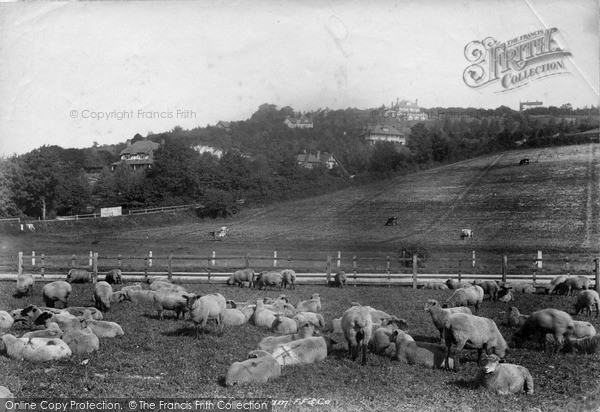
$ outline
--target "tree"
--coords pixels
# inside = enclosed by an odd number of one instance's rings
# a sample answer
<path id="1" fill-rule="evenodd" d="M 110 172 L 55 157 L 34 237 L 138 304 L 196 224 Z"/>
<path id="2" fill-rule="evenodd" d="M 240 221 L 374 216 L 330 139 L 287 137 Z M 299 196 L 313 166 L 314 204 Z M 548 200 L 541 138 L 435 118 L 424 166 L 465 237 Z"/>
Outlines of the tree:
<path id="1" fill-rule="evenodd" d="M 431 161 L 433 157 L 432 148 L 432 134 L 423 123 L 419 123 L 413 127 L 409 136 L 407 146 L 411 151 L 417 163 L 427 163 Z"/>
<path id="2" fill-rule="evenodd" d="M 13 190 L 14 180 L 19 173 L 17 169 L 18 166 L 13 159 L 8 159 L 0 158 L 0 218 L 17 217 L 21 212 L 14 199 L 15 195 Z"/>
<path id="3" fill-rule="evenodd" d="M 91 188 L 83 170 L 72 165 L 63 165 L 61 172 L 62 175 L 58 182 L 55 201 L 55 210 L 58 215 L 72 215 L 85 213 L 87 207 L 91 201 Z"/>

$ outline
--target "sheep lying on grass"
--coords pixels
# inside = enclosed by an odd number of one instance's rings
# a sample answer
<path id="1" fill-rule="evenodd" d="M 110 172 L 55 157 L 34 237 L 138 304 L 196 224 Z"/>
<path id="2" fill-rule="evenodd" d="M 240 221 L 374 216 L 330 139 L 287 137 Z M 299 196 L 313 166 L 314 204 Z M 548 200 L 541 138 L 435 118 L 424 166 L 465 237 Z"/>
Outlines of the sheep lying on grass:
<path id="1" fill-rule="evenodd" d="M 290 269 L 286 269 L 282 271 L 282 282 L 281 286 L 285 289 L 289 285 L 290 290 L 291 289 L 295 289 L 296 287 L 295 281 L 296 279 L 296 272 Z"/>
<path id="2" fill-rule="evenodd" d="M 289 317 L 293 318 L 296 314 L 297 313 L 296 309 L 292 304 L 284 302 L 285 301 L 280 300 L 276 300 L 272 305 L 272 309 L 274 312 L 281 313 L 286 316 Z"/>
<path id="3" fill-rule="evenodd" d="M 587 308 L 587 317 L 591 316 L 594 305 L 596 309 L 596 318 L 598 317 L 600 310 L 600 297 L 597 291 L 591 290 L 585 290 L 578 293 L 576 301 L 574 307 L 575 311 L 575 315 L 584 312 Z"/>
<path id="4" fill-rule="evenodd" d="M 320 297 L 319 293 L 314 293 L 311 297 L 311 299 L 299 302 L 296 306 L 296 310 L 299 312 L 320 312 L 322 309 Z"/>
<path id="5" fill-rule="evenodd" d="M 103 315 L 101 311 L 94 307 L 68 307 L 62 310 L 62 311 L 70 314 L 74 316 L 82 316 L 84 315 L 86 311 L 88 311 L 93 319 L 96 320 L 101 320 L 103 319 Z"/>
<path id="6" fill-rule="evenodd" d="M 58 360 L 72 356 L 72 351 L 66 343 L 60 339 L 54 338 L 50 339 L 46 338 L 17 338 L 9 333 L 1 336 L 1 344 L 0 351 L 5 351 L 8 357 L 19 360 L 24 360 L 32 362 L 44 362 L 54 360 Z"/>
<path id="7" fill-rule="evenodd" d="M 275 315 L 275 319 L 272 324 L 271 328 L 272 332 L 280 334 L 295 334 L 298 330 L 297 322 L 293 319 L 286 317 L 282 314 L 276 313 Z"/>
<path id="8" fill-rule="evenodd" d="M 283 344 L 278 345 L 272 352 L 273 358 L 282 366 L 301 365 L 305 365 L 324 360 L 331 351 L 333 346 L 336 342 L 325 336 L 319 336 L 317 337 L 309 337 L 296 340 Z"/>
<path id="9" fill-rule="evenodd" d="M 84 355 L 89 354 L 99 349 L 99 337 L 86 325 L 88 324 L 84 321 L 73 325 L 77 325 L 69 329 L 64 332 L 61 338 L 69 347 L 74 355 Z"/>
<path id="10" fill-rule="evenodd" d="M 321 314 L 312 312 L 300 312 L 295 315 L 293 319 L 299 324 L 307 323 L 307 322 L 312 324 L 317 328 L 322 328 L 325 326 L 325 322 L 324 318 Z"/>
<path id="11" fill-rule="evenodd" d="M 395 353 L 395 345 L 391 344 L 390 337 L 395 330 L 401 329 L 405 329 L 408 327 L 408 323 L 403 319 L 396 319 L 398 318 L 390 320 L 384 320 L 381 325 L 374 327 L 372 338 L 369 343 L 369 349 L 374 353 L 381 356 L 393 356 Z"/>
<path id="12" fill-rule="evenodd" d="M 287 343 L 308 337 L 312 337 L 315 331 L 315 326 L 309 323 L 306 323 L 299 326 L 298 333 L 281 336 L 269 336 L 264 338 L 260 341 L 258 345 L 258 349 L 266 351 L 270 353 L 279 345 Z"/>
<path id="13" fill-rule="evenodd" d="M 470 283 L 466 282 L 462 282 L 456 281 L 453 279 L 449 279 L 445 282 L 449 289 L 455 290 L 463 288 L 467 288 L 472 286 Z"/>
<path id="14" fill-rule="evenodd" d="M 594 335 L 594 336 L 576 339 L 567 339 L 564 346 L 563 351 L 566 352 L 572 352 L 574 351 L 578 353 L 583 354 L 600 355 L 600 335 Z"/>
<path id="15" fill-rule="evenodd" d="M 223 315 L 223 322 L 224 326 L 239 326 L 245 324 L 247 321 L 245 314 L 240 309 L 234 308 L 226 308 Z"/>
<path id="16" fill-rule="evenodd" d="M 439 304 L 437 300 L 430 299 L 425 303 L 424 310 L 430 313 L 433 322 L 435 326 L 438 330 L 440 335 L 440 343 L 444 343 L 443 336 L 443 330 L 444 324 L 449 315 L 453 313 L 463 313 L 472 314 L 471 310 L 467 307 L 446 308 L 442 308 Z"/>
<path id="17" fill-rule="evenodd" d="M 132 285 L 122 287 L 119 291 L 126 292 L 134 290 L 141 290 L 143 289 L 141 283 L 137 282 Z"/>
<path id="18" fill-rule="evenodd" d="M 33 305 L 31 305 L 21 310 L 20 316 L 31 319 L 36 325 L 46 325 L 51 322 L 56 322 L 63 331 L 72 327 L 75 322 L 79 322 L 76 316 L 63 312 L 55 313 L 45 310 Z"/>
<path id="19" fill-rule="evenodd" d="M 546 350 L 546 334 L 553 334 L 556 342 L 555 351 L 559 350 L 563 343 L 565 338 L 569 338 L 573 336 L 574 332 L 574 323 L 570 315 L 565 312 L 556 309 L 550 308 L 534 312 L 528 317 L 518 331 L 515 333 L 513 338 L 518 349 L 522 346 L 526 339 L 533 335 L 537 338 L 541 349 Z"/>
<path id="20" fill-rule="evenodd" d="M 514 288 L 513 286 L 501 285 L 503 286 L 499 286 L 499 290 L 497 294 L 497 300 L 503 303 L 507 303 L 515 300 L 513 295 L 512 292 Z"/>
<path id="21" fill-rule="evenodd" d="M 476 380 L 479 385 L 489 390 L 501 395 L 505 395 L 523 392 L 530 394 L 534 393 L 533 379 L 528 369 L 522 366 L 508 363 L 500 363 L 500 358 L 495 355 L 488 355 L 486 364 L 479 369 Z"/>
<path id="22" fill-rule="evenodd" d="M 463 306 L 468 306 L 470 305 L 475 307 L 475 313 L 477 313 L 480 305 L 483 301 L 483 289 L 477 285 L 466 288 L 457 289 L 444 303 L 444 307 L 450 307 L 448 308 Z"/>
<path id="23" fill-rule="evenodd" d="M 396 330 L 391 333 L 388 339 L 395 344 L 395 353 L 394 360 L 404 360 L 411 365 L 418 364 L 429 366 L 438 369 L 442 367 L 446 358 L 446 349 L 443 345 L 421 342 L 419 346 L 410 335 L 400 330 Z M 454 365 L 450 360 L 450 368 Z"/>
<path id="24" fill-rule="evenodd" d="M 450 288 L 445 283 L 437 282 L 427 282 L 423 284 L 423 289 L 436 290 L 447 290 Z"/>
<path id="25" fill-rule="evenodd" d="M 46 324 L 44 329 L 28 332 L 20 336 L 23 338 L 32 338 L 36 337 L 43 338 L 61 338 L 63 334 L 62 330 L 56 322 L 50 322 Z"/>
<path id="26" fill-rule="evenodd" d="M 121 326 L 115 322 L 106 321 L 102 320 L 94 320 L 88 312 L 81 318 L 85 323 L 92 331 L 97 337 L 101 339 L 106 338 L 114 338 L 125 335 Z"/>
<path id="27" fill-rule="evenodd" d="M 251 352 L 252 357 L 241 362 L 234 362 L 228 370 L 225 382 L 227 386 L 259 382 L 266 382 L 271 379 L 281 376 L 281 366 L 270 353 L 261 350 Z"/>
<path id="28" fill-rule="evenodd" d="M 0 331 L 3 330 L 10 329 L 14 323 L 14 319 L 12 315 L 9 313 L 5 311 L 0 311 Z"/>
<path id="29" fill-rule="evenodd" d="M 362 359 L 361 364 L 366 366 L 367 358 L 367 349 L 372 336 L 373 323 L 371 315 L 368 307 L 360 306 L 353 306 L 344 312 L 341 320 L 341 324 L 344 335 L 348 343 L 348 355 L 352 360 L 356 360 L 359 351 L 362 347 Z"/>
<path id="30" fill-rule="evenodd" d="M 200 297 L 196 296 L 192 296 L 188 298 L 188 304 L 190 308 L 192 322 L 195 324 L 196 330 L 196 339 L 199 339 L 199 328 L 202 328 L 202 332 L 204 335 L 206 325 L 209 320 L 215 320 L 217 325 L 217 329 L 219 336 L 223 334 L 224 327 L 223 318 L 226 307 L 226 301 L 222 294 L 217 293 L 206 295 Z"/>
<path id="31" fill-rule="evenodd" d="M 35 280 L 33 275 L 29 274 L 22 273 L 17 276 L 16 285 L 16 297 L 31 296 L 32 291 Z"/>
<path id="32" fill-rule="evenodd" d="M 89 283 L 95 280 L 90 272 L 84 269 L 71 268 L 69 271 L 66 279 L 68 283 Z"/>
<path id="33" fill-rule="evenodd" d="M 461 313 L 456 313 L 450 315 L 446 320 L 444 326 L 443 333 L 445 344 L 447 348 L 446 363 L 446 367 L 449 367 L 449 358 L 453 347 L 454 359 L 454 370 L 458 372 L 459 366 L 459 358 L 463 348 L 478 350 L 478 362 L 480 361 L 483 349 L 490 351 L 502 358 L 506 356 L 508 346 L 495 323 L 492 319 Z"/>
<path id="34" fill-rule="evenodd" d="M 262 300 L 257 300 L 253 316 L 252 317 L 252 322 L 257 326 L 262 327 L 271 328 L 276 317 L 274 312 L 266 308 Z"/>
<path id="35" fill-rule="evenodd" d="M 55 308 L 55 302 L 62 302 L 65 308 L 68 306 L 68 299 L 72 291 L 72 287 L 68 282 L 64 281 L 55 281 L 50 283 L 49 283 L 44 286 L 42 292 L 45 305 L 51 308 Z"/>
<path id="36" fill-rule="evenodd" d="M 156 291 L 161 290 L 166 290 L 174 292 L 187 293 L 186 289 L 184 287 L 177 285 L 174 284 L 169 281 L 162 280 L 153 280 L 150 284 L 150 290 Z"/>

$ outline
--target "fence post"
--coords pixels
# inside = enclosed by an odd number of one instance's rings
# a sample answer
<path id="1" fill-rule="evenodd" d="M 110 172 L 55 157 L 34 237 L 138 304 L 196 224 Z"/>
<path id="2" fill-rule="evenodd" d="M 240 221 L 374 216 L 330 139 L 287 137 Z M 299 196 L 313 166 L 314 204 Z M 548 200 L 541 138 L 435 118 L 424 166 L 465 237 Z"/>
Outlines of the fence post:
<path id="1" fill-rule="evenodd" d="M 340 268 L 341 264 L 341 251 L 338 251 L 337 258 L 337 268 Z"/>
<path id="2" fill-rule="evenodd" d="M 595 290 L 598 292 L 600 292 L 600 258 L 596 258 L 594 259 L 595 265 L 595 270 L 594 268 L 595 276 Z"/>
<path id="3" fill-rule="evenodd" d="M 171 251 L 168 256 L 168 280 L 170 281 L 172 278 L 172 264 L 173 254 Z"/>
<path id="4" fill-rule="evenodd" d="M 274 251 L 274 255 L 273 266 L 276 267 L 277 267 L 277 251 Z"/>
<path id="5" fill-rule="evenodd" d="M 149 267 L 152 267 L 152 255 L 153 257 L 152 251 L 149 251 L 148 259 L 149 257 L 148 263 Z"/>
<path id="6" fill-rule="evenodd" d="M 356 283 L 357 271 L 357 257 L 355 256 L 354 255 L 352 259 L 353 261 L 353 274 L 355 283 Z"/>
<path id="7" fill-rule="evenodd" d="M 120 253 L 118 256 L 118 268 L 121 269 L 122 267 L 122 257 Z"/>
<path id="8" fill-rule="evenodd" d="M 75 253 L 74 255 L 73 253 L 71 263 L 71 267 L 75 267 L 76 259 Z"/>
<path id="9" fill-rule="evenodd" d="M 144 260 L 144 274 L 145 280 L 147 283 L 148 279 L 148 257 L 145 257 Z"/>
<path id="10" fill-rule="evenodd" d="M 460 283 L 462 276 L 462 267 L 461 269 L 462 263 L 462 258 L 460 258 L 459 261 L 458 268 L 459 266 L 458 273 L 458 280 Z"/>
<path id="11" fill-rule="evenodd" d="M 45 266 L 45 255 L 46 254 L 42 253 L 41 258 L 41 276 L 42 280 L 44 278 Z"/>
<path id="12" fill-rule="evenodd" d="M 89 253 L 89 261 L 88 266 L 92 267 L 93 263 L 93 253 L 91 250 Z"/>
<path id="13" fill-rule="evenodd" d="M 391 282 L 390 275 L 390 259 L 389 255 L 387 256 L 386 257 L 386 269 L 388 280 L 388 282 Z"/>
<path id="14" fill-rule="evenodd" d="M 249 256 L 247 253 L 245 256 L 245 267 L 246 269 L 250 267 L 249 260 Z"/>
<path id="15" fill-rule="evenodd" d="M 97 280 L 98 274 L 98 252 L 94 252 L 93 254 L 92 261 L 92 272 L 93 272 L 92 276 L 94 280 Z"/>
<path id="16" fill-rule="evenodd" d="M 36 251 L 32 251 L 31 263 L 33 267 L 34 266 L 36 265 L 35 252 Z"/>
<path id="17" fill-rule="evenodd" d="M 23 252 L 19 252 L 18 257 L 18 275 L 22 275 L 23 271 Z"/>
<path id="18" fill-rule="evenodd" d="M 207 259 L 207 271 L 208 283 L 210 283 L 211 279 L 211 257 L 210 255 Z M 213 259 L 212 261 L 214 266 L 214 253 L 216 252 L 213 252 Z"/>
<path id="19" fill-rule="evenodd" d="M 476 253 L 474 249 L 472 252 L 472 267 L 475 268 L 476 264 Z"/>
<path id="20" fill-rule="evenodd" d="M 533 282 L 534 286 L 536 284 L 537 276 L 538 263 L 538 259 L 537 258 L 533 260 L 532 274 Z"/>
<path id="21" fill-rule="evenodd" d="M 570 276 L 570 261 L 568 255 L 566 258 L 565 256 L 566 270 L 567 276 Z"/>
<path id="22" fill-rule="evenodd" d="M 417 273 L 418 261 L 418 257 L 416 253 L 412 256 L 412 262 L 413 283 L 412 285 L 413 289 L 417 289 Z"/>
<path id="23" fill-rule="evenodd" d="M 215 266 L 216 260 L 215 261 L 216 256 L 216 252 L 214 250 L 212 253 L 212 258 L 211 262 L 212 266 Z"/>
<path id="24" fill-rule="evenodd" d="M 327 255 L 326 268 L 326 277 L 327 283 L 328 285 L 331 280 L 331 256 L 329 255 Z"/>
<path id="25" fill-rule="evenodd" d="M 506 283 L 507 279 L 507 268 L 508 258 L 506 254 L 503 255 L 502 264 L 502 282 L 505 283 Z"/>
<path id="26" fill-rule="evenodd" d="M 542 268 L 542 252 L 543 251 L 539 250 L 537 252 L 537 268 L 540 269 Z"/>

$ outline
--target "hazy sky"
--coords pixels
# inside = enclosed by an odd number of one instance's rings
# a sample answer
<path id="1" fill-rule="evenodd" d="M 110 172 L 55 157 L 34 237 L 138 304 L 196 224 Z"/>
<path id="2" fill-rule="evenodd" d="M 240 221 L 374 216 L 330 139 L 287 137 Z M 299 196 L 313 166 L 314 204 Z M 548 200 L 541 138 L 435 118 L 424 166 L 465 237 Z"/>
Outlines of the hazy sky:
<path id="1" fill-rule="evenodd" d="M 343 2 L 337 1 L 239 1 L 32 3 L 0 3 L 0 155 L 21 154 L 45 144 L 79 148 L 125 141 L 137 133 L 170 131 L 177 124 L 186 129 L 227 120 L 245 120 L 264 102 L 304 111 L 328 107 L 333 109 L 378 107 L 398 98 L 416 100 L 424 107 L 449 106 L 493 108 L 503 104 L 518 110 L 519 101 L 540 100 L 546 105 L 572 104 L 574 108 L 599 104 L 599 8 L 597 0 L 572 0 L 448 1 L 444 0 Z M 543 78 L 513 91 L 500 93 L 499 86 L 471 89 L 463 82 L 463 71 L 470 65 L 463 53 L 468 42 L 492 37 L 501 43 L 537 30 L 554 27 L 560 31 L 554 36 L 559 46 L 573 54 L 565 60 L 569 74 Z M 98 119 L 102 114 L 113 118 Z"/>

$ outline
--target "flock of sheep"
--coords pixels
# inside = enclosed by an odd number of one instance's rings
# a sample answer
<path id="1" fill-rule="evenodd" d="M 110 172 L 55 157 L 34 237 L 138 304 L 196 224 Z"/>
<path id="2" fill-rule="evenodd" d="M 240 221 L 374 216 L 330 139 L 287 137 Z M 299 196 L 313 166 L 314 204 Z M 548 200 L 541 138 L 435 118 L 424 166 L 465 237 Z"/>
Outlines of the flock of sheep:
<path id="1" fill-rule="evenodd" d="M 324 360 L 337 343 L 325 333 L 342 333 L 347 342 L 349 358 L 355 360 L 360 356 L 362 366 L 367 363 L 369 352 L 411 364 L 458 370 L 462 349 L 477 349 L 479 363 L 485 351 L 486 358 L 475 379 L 484 387 L 501 394 L 521 392 L 533 393 L 533 379 L 526 367 L 503 362 L 509 346 L 494 320 L 476 315 L 486 295 L 492 300 L 513 301 L 513 291 L 532 292 L 528 287 L 487 281 L 432 283 L 424 287 L 435 289 L 453 289 L 452 294 L 442 303 L 429 299 L 423 304 L 439 334 L 439 343 L 415 341 L 407 332 L 408 321 L 372 307 L 354 303 L 336 319 L 325 320 L 322 314 L 322 302 L 318 292 L 293 306 L 284 294 L 276 298 L 262 297 L 250 302 L 228 301 L 220 292 L 200 296 L 168 281 L 150 280 L 148 289 L 139 283 L 113 290 L 113 285 L 123 284 L 119 269 L 111 270 L 101 282 L 84 270 L 72 269 L 65 279 L 46 284 L 42 291 L 45 307 L 30 305 L 10 312 L 0 311 L 0 352 L 11 358 L 40 362 L 78 355 L 86 355 L 99 350 L 101 339 L 123 336 L 124 332 L 120 325 L 102 320 L 104 314 L 116 303 L 130 301 L 155 309 L 159 319 L 163 319 L 165 310 L 174 311 L 176 319 L 188 317 L 196 327 L 196 338 L 205 333 L 208 321 L 214 321 L 220 336 L 226 327 L 235 327 L 250 322 L 275 334 L 262 339 L 248 357 L 230 365 L 225 378 L 226 385 L 262 382 L 277 378 L 289 365 L 305 365 Z M 550 308 L 539 310 L 529 315 L 520 314 L 515 306 L 505 312 L 505 325 L 517 328 L 512 338 L 516 347 L 521 347 L 527 339 L 534 338 L 544 350 L 550 334 L 556 351 L 575 351 L 586 354 L 600 354 L 600 337 L 589 322 L 576 321 L 566 312 Z M 589 279 L 584 276 L 559 276 L 548 285 L 547 292 L 575 295 L 574 314 L 600 312 L 600 298 L 597 292 L 589 289 Z M 296 289 L 294 270 L 269 271 L 258 274 L 251 269 L 243 269 L 235 272 L 227 281 L 228 285 L 250 286 L 260 290 L 289 288 Z M 74 283 L 94 282 L 93 307 L 68 307 L 68 300 Z M 32 275 L 24 274 L 17 277 L 16 296 L 31 296 L 34 279 Z M 15 322 L 24 324 L 29 331 L 18 337 L 9 333 Z M 344 287 L 346 283 L 345 273 L 339 272 L 328 286 Z M 61 301 L 63 309 L 54 308 Z"/>

